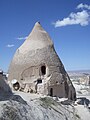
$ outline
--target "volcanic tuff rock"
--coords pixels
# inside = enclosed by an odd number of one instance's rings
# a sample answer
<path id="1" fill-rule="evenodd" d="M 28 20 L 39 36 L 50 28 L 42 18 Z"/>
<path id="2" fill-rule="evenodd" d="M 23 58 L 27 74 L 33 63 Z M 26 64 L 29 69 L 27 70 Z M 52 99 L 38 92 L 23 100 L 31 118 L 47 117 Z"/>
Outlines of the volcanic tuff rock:
<path id="1" fill-rule="evenodd" d="M 68 75 L 65 70 L 63 65 L 56 52 L 52 41 L 48 34 L 42 27 L 39 22 L 37 22 L 34 27 L 32 31 L 28 37 L 22 45 L 17 49 L 15 54 L 10 65 L 9 70 L 9 75 L 8 80 L 9 80 L 11 84 L 13 79 L 17 80 L 17 83 L 14 85 L 10 85 L 13 87 L 18 84 L 18 89 L 27 92 L 31 92 L 38 93 L 46 95 L 62 97 L 67 97 L 74 100 L 76 97 L 75 89 L 74 88 L 70 80 Z"/>
<path id="2" fill-rule="evenodd" d="M 17 95 L 14 95 L 12 96 L 6 101 L 1 102 L 0 100 L 0 120 L 79 120 L 79 119 L 75 110 L 73 106 L 72 108 L 72 105 L 65 106 L 60 103 L 58 103 L 51 98 L 47 97 L 43 97 L 35 99 L 32 99 L 28 102 L 24 101 L 21 97 Z M 26 92 L 25 94 L 27 94 Z"/>

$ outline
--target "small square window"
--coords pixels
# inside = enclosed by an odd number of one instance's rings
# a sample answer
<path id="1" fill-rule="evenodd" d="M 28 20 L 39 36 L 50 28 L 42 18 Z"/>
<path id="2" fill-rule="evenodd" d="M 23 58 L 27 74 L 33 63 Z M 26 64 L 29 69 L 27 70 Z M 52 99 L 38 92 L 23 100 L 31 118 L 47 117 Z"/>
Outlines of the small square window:
<path id="1" fill-rule="evenodd" d="M 37 84 L 39 84 L 43 82 L 41 81 L 43 80 L 39 79 L 37 80 Z"/>

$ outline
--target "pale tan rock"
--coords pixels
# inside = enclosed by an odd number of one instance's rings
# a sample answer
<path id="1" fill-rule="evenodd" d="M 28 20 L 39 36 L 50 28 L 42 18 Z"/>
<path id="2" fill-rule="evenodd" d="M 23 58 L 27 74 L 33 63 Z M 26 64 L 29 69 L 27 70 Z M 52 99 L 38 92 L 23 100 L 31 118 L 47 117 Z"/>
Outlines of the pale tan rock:
<path id="1" fill-rule="evenodd" d="M 21 88 L 22 86 L 22 84 L 29 84 L 29 88 L 38 93 L 41 94 L 53 96 L 63 97 L 67 97 L 70 99 L 74 99 L 76 98 L 75 93 L 76 95 L 75 90 L 72 84 L 68 75 L 65 70 L 63 65 L 56 52 L 52 41 L 48 34 L 41 26 L 39 22 L 37 22 L 34 27 L 32 31 L 28 37 L 25 41 L 17 50 L 13 58 L 9 68 L 9 75 L 8 80 L 11 81 L 14 79 L 16 79 L 19 83 Z M 27 87 L 24 89 L 28 89 Z M 24 90 L 27 91 L 29 90 Z"/>

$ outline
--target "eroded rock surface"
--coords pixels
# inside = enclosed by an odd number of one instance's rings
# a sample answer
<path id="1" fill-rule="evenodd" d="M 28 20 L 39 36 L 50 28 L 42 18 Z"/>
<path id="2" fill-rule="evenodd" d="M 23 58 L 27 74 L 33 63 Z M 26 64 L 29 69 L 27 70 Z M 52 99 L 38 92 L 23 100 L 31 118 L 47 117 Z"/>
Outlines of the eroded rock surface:
<path id="1" fill-rule="evenodd" d="M 26 101 L 21 98 L 21 97 L 17 95 L 13 96 L 15 95 L 12 96 L 6 101 L 1 102 L 0 100 L 0 120 L 79 120 L 79 117 L 78 119 L 77 114 L 73 106 L 71 105 L 64 105 L 60 103 L 57 102 L 50 97 L 44 97 L 32 99 L 31 100 L 26 102 Z"/>
<path id="2" fill-rule="evenodd" d="M 16 90 L 18 90 L 16 89 L 26 92 L 30 92 L 37 93 L 45 95 L 55 96 L 60 97 L 66 97 L 70 99 L 75 100 L 76 98 L 76 93 L 71 81 L 63 65 L 54 48 L 54 45 L 48 33 L 44 30 L 40 24 L 40 23 L 37 22 L 34 27 L 32 31 L 28 37 L 22 45 L 17 49 L 15 54 L 11 62 L 9 69 L 9 74 L 8 81 L 10 81 L 10 83 L 12 83 L 12 81 L 18 80 L 16 81 L 18 82 L 13 85 L 10 86 Z M 20 85 L 20 89 L 19 87 Z"/>

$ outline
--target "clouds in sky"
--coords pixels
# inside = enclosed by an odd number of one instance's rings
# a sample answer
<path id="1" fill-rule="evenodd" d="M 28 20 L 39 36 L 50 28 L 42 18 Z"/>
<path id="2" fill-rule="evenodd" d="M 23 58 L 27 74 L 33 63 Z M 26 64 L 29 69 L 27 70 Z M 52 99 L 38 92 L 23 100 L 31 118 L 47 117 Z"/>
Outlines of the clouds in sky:
<path id="1" fill-rule="evenodd" d="M 54 23 L 53 23 L 55 27 L 60 27 L 70 25 L 78 25 L 78 24 L 82 26 L 85 26 L 89 24 L 90 20 L 90 10 L 89 12 L 90 8 L 90 5 L 84 4 L 83 5 L 82 3 L 78 5 L 77 8 L 77 9 L 81 9 L 83 10 L 79 12 L 79 11 L 75 13 L 74 12 L 70 13 L 71 14 L 67 17 L 62 19 L 64 20 L 58 20 Z"/>
<path id="2" fill-rule="evenodd" d="M 26 37 L 21 37 L 15 38 L 18 40 L 23 40 L 27 39 L 27 35 Z M 15 46 L 14 44 L 10 44 L 6 45 L 7 48 L 11 48 Z"/>
<path id="3" fill-rule="evenodd" d="M 23 40 L 27 39 L 27 36 L 23 37 L 19 37 L 15 39 L 19 40 Z"/>
<path id="4" fill-rule="evenodd" d="M 14 44 L 10 44 L 6 45 L 6 47 L 11 48 L 15 46 Z"/>
<path id="5" fill-rule="evenodd" d="M 78 9 L 86 9 L 90 10 L 90 5 L 84 4 L 82 3 L 78 5 L 77 8 Z"/>

